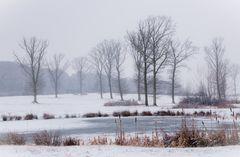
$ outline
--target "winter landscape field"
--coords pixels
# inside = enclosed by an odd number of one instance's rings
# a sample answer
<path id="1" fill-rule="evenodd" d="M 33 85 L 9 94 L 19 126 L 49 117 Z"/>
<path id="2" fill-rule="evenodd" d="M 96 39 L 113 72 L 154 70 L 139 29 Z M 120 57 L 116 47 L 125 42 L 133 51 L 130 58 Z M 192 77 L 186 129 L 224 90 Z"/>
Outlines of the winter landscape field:
<path id="1" fill-rule="evenodd" d="M 203 0 L 199 1 L 183 0 L 95 0 L 88 1 L 79 0 L 0 0 L 0 122 L 0 157 L 159 157 L 240 157 L 240 55 L 239 51 L 240 5 L 239 0 Z"/>
<path id="2" fill-rule="evenodd" d="M 0 100 L 0 112 L 1 116 L 5 115 L 12 116 L 24 116 L 27 114 L 31 113 L 38 116 L 38 119 L 34 120 L 22 120 L 0 121 L 0 137 L 4 137 L 9 133 L 16 133 L 24 135 L 28 138 L 35 133 L 43 131 L 57 132 L 64 137 L 73 137 L 85 139 L 101 136 L 107 137 L 113 139 L 115 138 L 115 124 L 113 128 L 113 132 L 101 132 L 101 130 L 112 122 L 119 118 L 110 115 L 114 112 L 128 111 L 132 112 L 137 111 L 140 113 L 143 111 L 149 111 L 153 112 L 160 111 L 182 111 L 183 109 L 178 109 L 174 108 L 175 105 L 171 103 L 171 97 L 167 95 L 158 95 L 157 103 L 162 105 L 149 107 L 143 106 L 120 106 L 116 107 L 103 105 L 106 103 L 120 100 L 118 98 L 112 99 L 107 98 L 101 99 L 97 93 L 91 93 L 93 94 L 79 95 L 68 94 L 60 95 L 58 99 L 54 99 L 54 95 L 40 95 L 38 100 L 42 103 L 36 104 L 31 104 L 31 96 L 21 96 L 1 97 Z M 239 152 L 240 146 L 230 146 L 207 148 L 143 148 L 131 146 L 116 146 L 112 145 L 108 146 L 104 145 L 100 145 L 94 146 L 90 145 L 61 147 L 41 146 L 40 147 L 30 144 L 27 146 L 8 146 L 4 145 L 0 147 L 1 156 L 7 157 L 36 156 L 64 156 L 62 157 L 69 156 L 73 157 L 78 156 L 112 156 L 116 157 L 121 156 L 131 156 L 135 155 L 142 156 L 161 156 L 166 155 L 170 157 L 186 156 L 193 157 L 200 157 L 206 154 L 211 157 L 216 157 L 225 156 L 230 154 L 235 155 Z M 207 111 L 211 111 L 226 118 L 219 121 L 224 122 L 232 122 L 231 112 L 229 108 L 221 109 L 214 107 L 206 107 L 208 108 L 192 109 L 184 109 L 185 113 L 193 114 L 194 112 Z M 87 118 L 82 116 L 88 113 L 97 113 L 99 112 L 109 114 L 109 117 L 103 117 Z M 140 129 L 148 127 L 147 123 L 138 123 L 145 126 L 140 126 L 138 131 L 143 131 L 142 134 L 151 134 L 154 129 L 154 123 L 150 124 L 152 127 L 151 131 Z M 155 116 L 151 121 L 159 122 L 158 127 L 166 131 L 169 125 L 162 124 Z M 109 121 L 103 126 L 95 123 L 91 123 L 91 119 L 98 120 Z M 182 117 L 178 117 L 171 122 L 174 128 L 173 132 L 177 129 L 177 125 L 180 125 L 181 121 L 173 122 Z M 137 94 L 130 94 L 125 96 L 125 98 L 131 100 L 137 99 Z M 44 119 L 44 113 L 54 115 L 55 119 Z M 199 118 L 201 123 L 203 121 L 207 124 L 208 120 L 210 126 L 210 118 Z M 73 118 L 66 118 L 66 115 L 77 115 Z M 233 109 L 236 113 L 240 112 L 238 108 Z M 169 116 L 163 121 L 165 121 L 174 117 Z M 133 134 L 130 130 L 128 133 L 126 127 L 126 133 Z M 182 97 L 177 97 L 178 102 Z M 144 117 L 138 116 L 139 120 Z M 92 132 L 90 128 L 95 128 Z M 118 93 L 113 96 L 117 97 Z M 130 125 L 134 125 L 133 121 Z M 198 124 L 202 127 L 202 123 Z M 123 125 L 125 121 L 123 118 Z"/>

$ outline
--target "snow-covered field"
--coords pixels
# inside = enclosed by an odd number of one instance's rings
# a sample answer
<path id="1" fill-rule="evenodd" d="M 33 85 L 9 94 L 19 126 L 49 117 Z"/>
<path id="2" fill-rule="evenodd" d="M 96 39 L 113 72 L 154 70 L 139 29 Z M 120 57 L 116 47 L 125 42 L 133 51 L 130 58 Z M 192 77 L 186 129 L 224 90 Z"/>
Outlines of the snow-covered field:
<path id="1" fill-rule="evenodd" d="M 38 98 L 39 104 L 32 104 L 32 96 L 26 96 L 4 97 L 0 97 L 0 115 L 25 115 L 28 113 L 32 113 L 41 116 L 45 113 L 54 114 L 57 116 L 63 116 L 66 114 L 73 114 L 80 115 L 91 112 L 97 112 L 108 113 L 110 114 L 115 111 L 124 110 L 136 111 L 136 110 L 140 111 L 145 110 L 152 110 L 169 109 L 173 107 L 173 105 L 171 102 L 171 97 L 164 95 L 158 96 L 157 103 L 158 101 L 159 106 L 157 107 L 134 106 L 128 107 L 105 107 L 103 104 L 110 101 L 119 100 L 119 96 L 115 95 L 114 99 L 112 100 L 108 98 L 108 94 L 105 94 L 105 99 L 100 99 L 99 94 L 77 95 L 67 94 L 69 95 L 60 95 L 58 99 L 54 98 L 54 96 L 50 95 L 39 96 Z M 137 94 L 129 94 L 124 96 L 126 100 L 133 99 L 137 100 Z M 175 99 L 179 100 L 179 96 Z M 151 96 L 150 98 L 150 105 L 151 103 Z"/>
<path id="2" fill-rule="evenodd" d="M 116 111 L 123 111 L 125 110 L 134 112 L 136 110 L 140 112 L 145 111 L 153 111 L 151 112 L 162 110 L 169 110 L 169 109 L 177 111 L 177 110 L 181 111 L 181 109 L 171 109 L 175 106 L 171 102 L 171 97 L 167 95 L 159 95 L 157 101 L 158 106 L 152 106 L 147 107 L 143 106 L 107 107 L 103 106 L 106 102 L 119 100 L 119 95 L 114 95 L 114 100 L 110 100 L 107 92 L 104 99 L 100 99 L 99 94 L 78 95 L 68 94 L 64 95 L 60 95 L 57 100 L 53 95 L 46 95 L 38 97 L 39 104 L 32 104 L 32 96 L 24 96 L 4 97 L 0 97 L 0 116 L 5 115 L 18 115 L 22 116 L 31 113 L 38 115 L 40 117 L 45 113 L 53 114 L 57 117 L 63 117 L 67 114 L 71 115 L 72 114 L 79 116 L 81 116 L 86 113 L 95 112 L 93 113 L 99 112 L 111 114 Z M 206 109 L 183 109 L 187 113 L 192 113 L 195 111 L 211 111 L 223 116 L 224 117 L 229 117 L 231 113 L 229 109 L 204 108 Z M 126 100 L 132 99 L 137 100 L 137 94 L 129 94 L 124 96 Z M 240 108 L 233 109 L 236 113 L 240 112 Z M 152 97 L 149 97 L 149 102 L 151 106 L 152 101 Z M 176 97 L 176 103 L 182 98 L 180 97 Z"/>
<path id="3" fill-rule="evenodd" d="M 192 157 L 239 157 L 240 150 L 240 146 L 213 147 L 211 148 L 146 148 L 136 147 L 114 146 L 87 146 L 65 147 L 47 147 L 25 146 L 0 146 L 0 157 L 135 157 L 154 157 L 158 156 L 161 157 Z"/>
<path id="4" fill-rule="evenodd" d="M 86 113 L 95 112 L 99 112 L 111 114 L 115 111 L 120 111 L 127 110 L 132 112 L 137 110 L 139 112 L 146 111 L 173 110 L 177 111 L 182 109 L 173 109 L 174 105 L 171 102 L 171 97 L 164 95 L 158 96 L 157 102 L 159 106 L 156 107 L 152 106 L 147 107 L 143 106 L 113 107 L 105 107 L 104 103 L 111 101 L 106 94 L 104 99 L 100 99 L 98 94 L 76 95 L 66 94 L 68 95 L 60 95 L 58 99 L 56 99 L 51 95 L 39 96 L 39 104 L 31 104 L 32 96 L 0 97 L 0 115 L 18 115 L 22 116 L 31 113 L 38 115 L 40 117 L 45 113 L 53 114 L 57 117 L 63 117 L 67 114 L 81 116 Z M 173 157 L 223 157 L 227 156 L 238 157 L 240 152 L 240 146 L 215 147 L 213 148 L 143 148 L 137 147 L 103 146 L 87 146 L 65 147 L 50 147 L 28 146 L 0 146 L 0 157 L 76 157 L 122 157 L 129 156 L 148 157 L 162 156 Z M 78 118 L 74 119 L 55 119 L 47 120 L 17 121 L 0 122 L 0 133 L 16 132 L 18 133 L 35 131 L 40 130 L 56 130 L 68 128 L 74 129 L 83 127 L 88 128 L 90 124 L 83 120 L 83 118 Z M 192 113 L 195 111 L 208 111 L 210 110 L 226 117 L 230 117 L 231 111 L 228 109 L 204 108 L 206 109 L 185 109 L 185 112 Z M 125 95 L 125 99 L 137 99 L 137 95 L 133 94 Z M 234 112 L 240 112 L 240 108 L 235 108 Z M 119 96 L 115 95 L 115 100 L 119 100 Z M 180 101 L 180 97 L 176 97 L 176 101 Z M 150 96 L 150 105 L 152 100 Z"/>

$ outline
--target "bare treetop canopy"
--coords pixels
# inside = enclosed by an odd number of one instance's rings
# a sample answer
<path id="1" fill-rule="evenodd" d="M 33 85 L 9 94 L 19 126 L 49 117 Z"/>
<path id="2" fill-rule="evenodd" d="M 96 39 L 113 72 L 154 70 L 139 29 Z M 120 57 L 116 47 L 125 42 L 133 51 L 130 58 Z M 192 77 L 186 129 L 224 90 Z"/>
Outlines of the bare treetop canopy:
<path id="1" fill-rule="evenodd" d="M 49 45 L 47 41 L 45 40 L 40 40 L 35 37 L 33 37 L 28 40 L 25 37 L 22 42 L 21 44 L 20 42 L 20 46 L 24 51 L 23 53 L 26 55 L 17 55 L 15 52 L 14 54 L 17 61 L 23 70 L 30 81 L 30 83 L 29 87 L 31 88 L 34 98 L 33 102 L 35 103 L 39 102 L 37 100 L 37 95 L 40 88 L 42 84 L 40 79 L 41 69 L 44 63 L 44 59 L 48 45 Z M 25 57 L 20 57 L 20 56 L 24 56 Z"/>

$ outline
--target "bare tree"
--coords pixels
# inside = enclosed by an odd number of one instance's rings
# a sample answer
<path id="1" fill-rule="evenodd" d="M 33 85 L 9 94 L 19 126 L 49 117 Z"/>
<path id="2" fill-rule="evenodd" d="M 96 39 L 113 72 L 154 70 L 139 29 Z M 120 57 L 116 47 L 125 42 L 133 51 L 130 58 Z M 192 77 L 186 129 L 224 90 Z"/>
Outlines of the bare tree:
<path id="1" fill-rule="evenodd" d="M 148 23 L 151 34 L 150 39 L 150 49 L 149 47 L 150 53 L 150 60 L 152 76 L 153 86 L 153 105 L 157 107 L 157 101 L 156 103 L 157 95 L 157 75 L 161 69 L 165 66 L 169 57 L 168 45 L 170 36 L 174 33 L 174 28 L 171 19 L 167 17 L 161 16 L 157 17 L 151 17 L 146 20 L 147 24 Z"/>
<path id="2" fill-rule="evenodd" d="M 123 97 L 123 89 L 121 79 L 122 81 L 121 74 L 122 76 L 123 67 L 122 67 L 124 63 L 126 57 L 126 53 L 124 52 L 123 52 L 121 43 L 120 42 L 116 42 L 114 45 L 115 57 L 115 65 L 117 74 L 118 88 L 120 96 L 122 101 L 124 100 Z"/>
<path id="3" fill-rule="evenodd" d="M 175 92 L 177 72 L 178 72 L 180 68 L 185 66 L 185 61 L 195 53 L 196 49 L 193 45 L 192 47 L 192 42 L 188 41 L 188 40 L 183 43 L 179 43 L 181 42 L 171 40 L 170 45 L 170 57 L 169 62 L 171 69 L 171 87 L 172 103 L 176 104 L 175 103 Z"/>
<path id="4" fill-rule="evenodd" d="M 223 39 L 221 38 L 216 38 L 214 39 L 213 39 L 212 43 L 209 47 L 205 47 L 205 51 L 207 56 L 206 58 L 209 65 L 209 67 L 212 71 L 213 74 L 214 72 L 214 78 L 216 86 L 217 96 L 218 99 L 221 100 L 226 97 L 227 79 L 226 80 L 227 74 L 227 62 L 225 58 L 224 57 L 225 49 L 223 45 Z"/>
<path id="5" fill-rule="evenodd" d="M 41 69 L 43 65 L 47 47 L 48 47 L 48 42 L 44 40 L 39 40 L 35 37 L 33 37 L 28 40 L 24 38 L 22 42 L 21 44 L 20 42 L 20 47 L 23 49 L 25 54 L 24 57 L 19 57 L 23 55 L 17 55 L 15 52 L 14 54 L 18 63 L 21 67 L 26 75 L 29 79 L 30 81 L 30 85 L 32 92 L 34 98 L 33 103 L 38 103 L 37 98 L 38 92 L 41 85 L 40 80 Z"/>
<path id="6" fill-rule="evenodd" d="M 104 64 L 102 50 L 100 45 L 97 45 L 93 50 L 90 55 L 91 60 L 90 61 L 94 68 L 97 74 L 99 82 L 100 96 L 102 99 L 103 97 L 103 76 Z"/>
<path id="7" fill-rule="evenodd" d="M 141 54 L 133 48 L 132 47 L 131 54 L 134 60 L 134 63 L 136 71 L 136 75 L 137 89 L 138 97 L 138 101 L 141 101 L 141 90 L 142 76 L 142 72 L 141 74 L 143 67 L 142 62 L 143 64 L 143 58 Z"/>
<path id="8" fill-rule="evenodd" d="M 117 44 L 119 44 L 116 41 L 112 40 L 106 41 L 108 40 L 105 40 L 99 45 L 102 52 L 104 65 L 104 70 L 107 76 L 109 89 L 110 93 L 110 98 L 113 99 L 112 84 L 113 70 L 115 65 L 116 51 L 115 49 Z"/>
<path id="9" fill-rule="evenodd" d="M 236 64 L 233 64 L 231 67 L 230 75 L 233 82 L 233 91 L 236 102 L 238 101 L 237 90 L 237 84 L 240 72 L 240 66 Z"/>
<path id="10" fill-rule="evenodd" d="M 207 85 L 206 84 L 207 88 L 207 93 L 209 100 L 212 100 L 216 94 L 216 88 L 215 88 L 216 86 L 214 82 L 215 82 L 214 78 L 215 74 L 211 72 L 213 71 L 209 68 L 208 67 L 208 71 L 206 79 Z"/>
<path id="11" fill-rule="evenodd" d="M 136 31 L 129 33 L 128 34 L 128 40 L 131 46 L 135 51 L 141 55 L 143 64 L 143 75 L 144 87 L 145 101 L 145 105 L 147 106 L 149 105 L 148 100 L 148 70 L 150 66 L 149 60 L 150 56 L 149 47 L 150 49 L 151 34 L 151 30 L 150 30 L 148 22 L 145 20 L 146 21 L 141 21 L 139 22 L 137 31 Z"/>
<path id="12" fill-rule="evenodd" d="M 69 64 L 68 63 L 67 61 L 64 61 L 65 57 L 63 54 L 54 54 L 52 58 L 53 59 L 51 59 L 47 62 L 47 66 L 50 78 L 51 79 L 55 94 L 55 98 L 56 98 L 58 97 L 58 93 L 60 84 L 60 80 L 62 75 L 66 70 L 67 69 Z"/>
<path id="13" fill-rule="evenodd" d="M 80 58 L 75 58 L 73 61 L 73 67 L 75 70 L 77 74 L 79 83 L 79 93 L 82 94 L 83 94 L 83 86 L 84 74 L 86 74 L 87 73 L 89 69 L 89 65 L 88 60 L 86 57 L 78 57 Z"/>

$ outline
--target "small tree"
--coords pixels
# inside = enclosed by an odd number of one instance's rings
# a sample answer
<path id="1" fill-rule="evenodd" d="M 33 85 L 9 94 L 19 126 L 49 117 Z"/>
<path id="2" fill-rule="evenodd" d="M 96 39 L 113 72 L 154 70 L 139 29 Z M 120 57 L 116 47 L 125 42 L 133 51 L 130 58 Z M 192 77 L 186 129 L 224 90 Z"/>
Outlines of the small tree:
<path id="1" fill-rule="evenodd" d="M 112 40 L 109 41 L 105 40 L 99 45 L 103 56 L 104 70 L 107 76 L 109 89 L 110 94 L 110 98 L 113 99 L 112 84 L 112 80 L 114 67 L 116 62 L 115 61 L 116 54 L 116 50 L 118 43 L 116 41 Z"/>
<path id="2" fill-rule="evenodd" d="M 151 34 L 150 39 L 150 49 L 149 47 L 150 55 L 150 60 L 152 76 L 153 88 L 153 105 L 157 107 L 157 101 L 156 103 L 157 97 L 157 75 L 159 74 L 160 70 L 164 68 L 166 64 L 169 57 L 169 53 L 168 48 L 169 39 L 173 33 L 174 32 L 174 28 L 171 19 L 167 17 L 163 16 L 158 16 L 160 17 L 151 17 L 147 19 L 147 23 L 148 23 Z"/>
<path id="3" fill-rule="evenodd" d="M 127 38 L 131 46 L 136 52 L 140 54 L 142 58 L 141 62 L 143 69 L 142 67 L 143 75 L 144 93 L 145 101 L 145 105 L 147 106 L 149 105 L 148 98 L 148 72 L 150 65 L 149 60 L 150 56 L 149 47 L 150 49 L 151 32 L 149 28 L 149 24 L 148 24 L 147 20 L 143 21 L 140 21 L 138 25 L 137 31 L 134 31 L 128 34 Z"/>
<path id="4" fill-rule="evenodd" d="M 212 43 L 209 47 L 205 47 L 206 56 L 207 64 L 208 62 L 208 67 L 210 68 L 212 73 L 214 73 L 214 77 L 213 75 L 215 81 L 214 82 L 216 86 L 217 96 L 218 100 L 221 100 L 225 98 L 226 97 L 227 81 L 227 67 L 228 63 L 224 56 L 225 51 L 225 47 L 223 45 L 223 39 L 221 38 L 216 38 L 214 39 L 213 39 Z"/>
<path id="5" fill-rule="evenodd" d="M 236 103 L 238 101 L 237 90 L 237 83 L 239 78 L 240 70 L 240 66 L 236 64 L 233 64 L 231 67 L 230 75 L 233 82 L 233 91 Z"/>
<path id="6" fill-rule="evenodd" d="M 196 50 L 196 48 L 191 45 L 193 44 L 189 41 L 185 41 L 184 43 L 179 43 L 181 42 L 171 40 L 169 43 L 170 45 L 170 57 L 169 62 L 171 69 L 171 87 L 172 103 L 176 104 L 175 103 L 175 92 L 177 72 L 179 71 L 182 66 L 183 68 L 185 64 L 184 64 L 186 60 L 194 54 Z"/>
<path id="7" fill-rule="evenodd" d="M 98 78 L 99 84 L 100 93 L 100 97 L 103 98 L 103 74 L 104 66 L 103 55 L 101 50 L 101 46 L 99 45 L 97 45 L 93 50 L 90 55 L 91 60 L 90 61 L 90 62 L 93 66 L 96 72 Z"/>
<path id="8" fill-rule="evenodd" d="M 27 77 L 30 81 L 30 85 L 34 99 L 33 98 L 33 103 L 38 103 L 37 98 L 37 97 L 39 90 L 42 85 L 40 81 L 41 69 L 43 65 L 44 61 L 44 59 L 48 45 L 48 42 L 44 40 L 39 40 L 35 37 L 33 37 L 28 40 L 24 38 L 20 46 L 24 51 L 25 56 L 21 57 L 15 53 L 14 54 L 17 61 L 20 66 L 23 70 Z"/>
<path id="9" fill-rule="evenodd" d="M 53 59 L 51 59 L 47 62 L 47 66 L 49 74 L 54 90 L 55 94 L 55 98 L 59 97 L 58 96 L 58 93 L 60 84 L 60 80 L 62 75 L 66 70 L 67 69 L 69 64 L 67 63 L 69 62 L 64 61 L 65 56 L 62 54 L 54 54 L 52 58 Z"/>
<path id="10" fill-rule="evenodd" d="M 73 67 L 75 70 L 77 74 L 79 83 L 79 93 L 82 94 L 83 94 L 83 86 L 84 74 L 86 74 L 88 72 L 89 68 L 88 59 L 85 57 L 80 57 L 73 60 Z"/>
<path id="11" fill-rule="evenodd" d="M 143 59 L 141 54 L 137 51 L 134 48 L 134 46 L 131 51 L 131 54 L 134 60 L 135 70 L 136 68 L 135 76 L 136 80 L 135 78 L 137 85 L 138 101 L 141 101 L 141 95 L 142 87 L 141 89 L 142 79 L 143 78 L 142 75 L 143 64 L 142 66 L 143 60 L 141 59 Z"/>
<path id="12" fill-rule="evenodd" d="M 124 100 L 123 97 L 123 92 L 122 81 L 121 74 L 122 76 L 123 67 L 122 67 L 124 63 L 126 57 L 126 53 L 122 51 L 122 47 L 120 43 L 121 42 L 117 42 L 115 45 L 114 49 L 115 51 L 115 63 L 116 63 L 115 65 L 117 74 L 118 88 L 120 96 L 122 101 Z"/>

